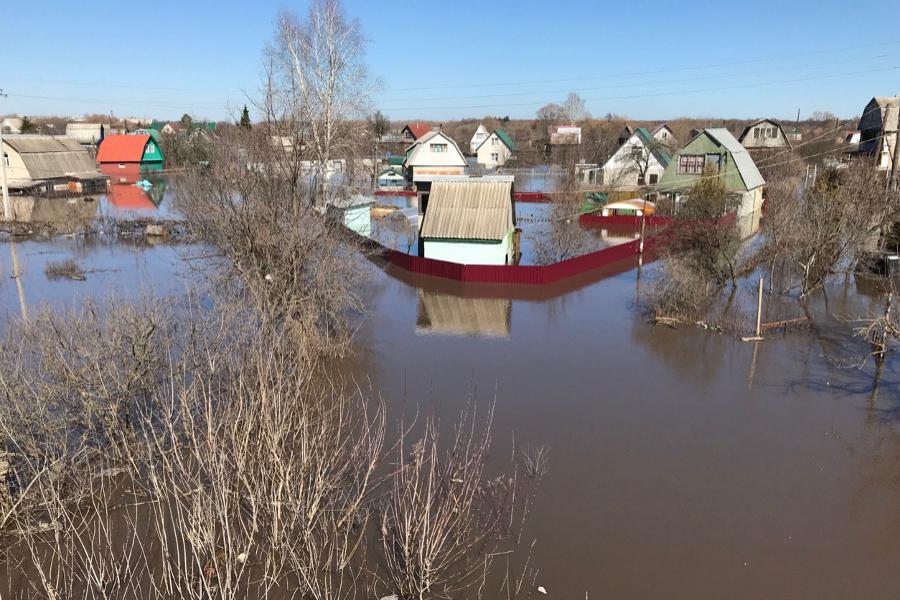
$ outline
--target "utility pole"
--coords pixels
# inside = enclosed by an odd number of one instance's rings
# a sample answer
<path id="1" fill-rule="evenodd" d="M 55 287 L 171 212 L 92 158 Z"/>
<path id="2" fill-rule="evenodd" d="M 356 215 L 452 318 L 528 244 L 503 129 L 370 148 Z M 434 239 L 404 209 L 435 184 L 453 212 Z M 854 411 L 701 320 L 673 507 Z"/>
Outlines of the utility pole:
<path id="1" fill-rule="evenodd" d="M 0 125 L 0 187 L 2 187 L 3 216 L 4 220 L 9 221 L 13 218 L 11 205 L 9 195 L 6 168 L 6 154 L 3 148 L 4 147 L 2 127 Z M 6 98 L 7 96 L 3 89 L 0 89 L 0 98 Z"/>
<path id="2" fill-rule="evenodd" d="M 897 116 L 897 122 L 894 129 L 894 144 L 891 164 L 890 179 L 891 185 L 894 190 L 898 190 L 897 171 L 898 173 L 897 164 L 900 159 L 900 133 L 900 113 Z M 885 135 L 885 143 L 887 140 L 887 131 L 883 131 L 883 135 Z M 898 106 L 896 111 L 900 112 L 900 106 Z"/>

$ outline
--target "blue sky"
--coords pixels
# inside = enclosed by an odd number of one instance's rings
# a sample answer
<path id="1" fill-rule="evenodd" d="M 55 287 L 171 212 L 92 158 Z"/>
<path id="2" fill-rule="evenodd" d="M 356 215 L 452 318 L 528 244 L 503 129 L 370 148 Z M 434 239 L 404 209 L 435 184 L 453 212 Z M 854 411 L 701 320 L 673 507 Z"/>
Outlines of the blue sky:
<path id="1" fill-rule="evenodd" d="M 383 85 L 372 104 L 395 120 L 423 119 L 436 120 L 487 115 L 529 117 L 544 103 L 563 100 L 569 91 L 579 92 L 595 117 L 611 112 L 637 119 L 667 119 L 677 117 L 792 117 L 824 109 L 846 117 L 859 114 L 870 96 L 900 93 L 900 34 L 897 30 L 897 7 L 885 9 L 892 2 L 861 0 L 850 5 L 829 0 L 767 2 L 676 1 L 652 0 L 624 2 L 556 1 L 509 1 L 345 0 L 346 13 L 360 20 L 368 43 L 368 63 Z M 198 117 L 223 119 L 235 114 L 258 89 L 262 50 L 272 34 L 275 15 L 283 8 L 305 13 L 307 2 L 227 2 L 158 0 L 154 3 L 54 0 L 38 0 L 4 8 L 2 24 L 3 59 L 0 63 L 0 85 L 10 96 L 0 100 L 0 113 L 77 115 L 91 113 L 177 118 L 186 111 Z"/>

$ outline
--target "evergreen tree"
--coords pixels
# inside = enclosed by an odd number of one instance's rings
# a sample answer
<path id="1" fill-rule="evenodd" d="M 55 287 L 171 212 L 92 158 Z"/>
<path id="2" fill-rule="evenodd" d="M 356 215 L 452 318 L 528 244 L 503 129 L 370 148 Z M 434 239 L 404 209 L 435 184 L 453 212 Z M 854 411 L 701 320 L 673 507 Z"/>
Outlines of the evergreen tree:
<path id="1" fill-rule="evenodd" d="M 249 111 L 246 105 L 243 108 L 243 109 L 239 124 L 241 128 L 249 131 L 252 126 Z"/>
<path id="2" fill-rule="evenodd" d="M 31 133 L 36 130 L 36 126 L 34 122 L 30 120 L 27 116 L 23 116 L 20 130 L 22 134 Z"/>

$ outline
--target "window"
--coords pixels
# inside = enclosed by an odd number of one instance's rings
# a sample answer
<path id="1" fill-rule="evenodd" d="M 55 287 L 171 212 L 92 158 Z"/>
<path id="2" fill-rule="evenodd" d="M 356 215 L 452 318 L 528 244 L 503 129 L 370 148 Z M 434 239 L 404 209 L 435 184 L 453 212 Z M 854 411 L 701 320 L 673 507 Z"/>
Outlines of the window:
<path id="1" fill-rule="evenodd" d="M 754 139 L 759 139 L 761 136 L 761 132 L 762 134 L 761 128 L 757 128 L 759 127 L 755 128 L 754 129 L 754 136 L 753 134 Z"/>
<path id="2" fill-rule="evenodd" d="M 658 174 L 649 174 L 649 183 L 650 185 L 654 185 L 658 183 Z"/>
<path id="3" fill-rule="evenodd" d="M 492 153 L 491 156 L 491 161 L 494 162 L 499 162 L 499 153 Z"/>
<path id="4" fill-rule="evenodd" d="M 722 156 L 719 154 L 714 154 L 710 153 L 705 155 L 704 166 L 712 166 L 716 172 L 719 172 L 721 164 Z"/>
<path id="5" fill-rule="evenodd" d="M 499 145 L 499 139 L 495 137 L 493 138 L 492 139 L 492 145 L 495 146 Z"/>
<path id="6" fill-rule="evenodd" d="M 9 167 L 10 165 L 10 161 L 8 153 L 4 152 L 3 155 L 3 157 L 6 167 Z"/>
<path id="7" fill-rule="evenodd" d="M 702 174 L 704 166 L 705 158 L 703 155 L 683 155 L 679 157 L 679 162 L 677 172 L 681 174 Z"/>
<path id="8" fill-rule="evenodd" d="M 767 129 L 768 137 L 773 138 L 775 138 L 776 137 L 775 128 L 773 127 Z"/>
<path id="9" fill-rule="evenodd" d="M 446 153 L 448 150 L 448 144 L 444 143 L 430 143 L 430 150 L 435 153 Z"/>

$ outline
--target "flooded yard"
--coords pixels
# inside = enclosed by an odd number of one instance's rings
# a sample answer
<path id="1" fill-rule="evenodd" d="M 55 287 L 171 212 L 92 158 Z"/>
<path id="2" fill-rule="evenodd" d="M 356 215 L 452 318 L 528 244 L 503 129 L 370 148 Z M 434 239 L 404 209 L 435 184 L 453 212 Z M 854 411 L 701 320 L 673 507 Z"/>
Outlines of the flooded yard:
<path id="1" fill-rule="evenodd" d="M 812 300 L 816 326 L 749 344 L 730 336 L 691 328 L 673 329 L 649 324 L 637 307 L 638 291 L 653 275 L 653 265 L 636 271 L 633 261 L 558 285 L 509 288 L 460 284 L 375 268 L 353 358 L 345 363 L 345 374 L 371 383 L 373 392 L 384 399 L 394 428 L 403 416 L 437 413 L 451 422 L 471 400 L 482 410 L 496 402 L 494 457 L 507 457 L 514 448 L 546 446 L 551 464 L 531 512 L 524 543 L 536 540 L 531 565 L 540 570 L 535 582 L 555 597 L 782 598 L 891 597 L 900 581 L 895 565 L 900 561 L 900 361 L 890 356 L 875 390 L 873 365 L 849 366 L 866 348 L 847 339 L 852 317 L 880 311 L 882 296 L 865 281 L 846 277 Z M 157 297 L 178 299 L 197 279 L 192 269 L 203 247 L 74 235 L 46 239 L 24 238 L 0 243 L 0 302 L 8 320 L 44 307 L 69 308 L 87 299 Z M 523 256 L 536 257 L 535 234 L 548 231 L 552 205 L 519 203 Z M 635 231 L 585 228 L 570 222 L 581 247 L 600 248 L 632 239 Z M 83 282 L 47 276 L 47 263 L 72 259 L 85 271 Z M 121 194 L 102 198 L 98 210 L 167 210 L 170 190 L 165 191 L 157 208 L 123 205 Z M 736 302 L 753 303 L 753 289 L 747 289 Z"/>

